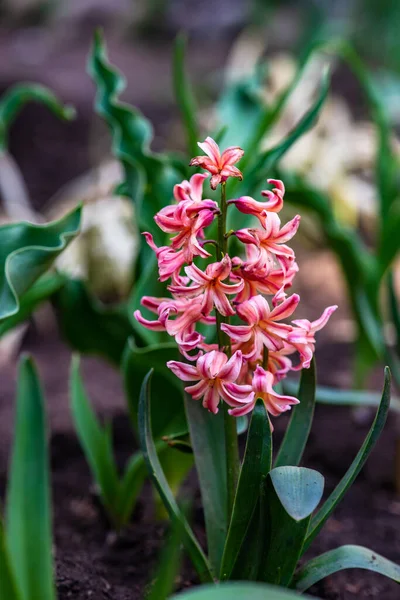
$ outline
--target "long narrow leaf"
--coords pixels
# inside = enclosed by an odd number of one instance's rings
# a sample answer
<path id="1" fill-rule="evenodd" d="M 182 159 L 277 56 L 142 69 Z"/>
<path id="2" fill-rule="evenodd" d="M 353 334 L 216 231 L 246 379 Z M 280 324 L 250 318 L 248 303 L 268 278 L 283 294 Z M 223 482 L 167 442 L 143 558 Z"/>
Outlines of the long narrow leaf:
<path id="1" fill-rule="evenodd" d="M 245 453 L 240 473 L 231 519 L 225 545 L 221 568 L 221 580 L 229 579 L 236 560 L 248 529 L 259 498 L 259 492 L 262 479 L 267 475 L 271 468 L 272 458 L 272 440 L 270 424 L 263 401 L 258 400 L 253 411 L 249 428 Z"/>
<path id="2" fill-rule="evenodd" d="M 185 393 L 185 405 L 191 443 L 193 448 L 197 473 L 199 481 L 205 520 L 209 559 L 214 571 L 218 573 L 220 568 L 228 524 L 227 519 L 226 455 L 225 448 L 224 416 L 222 410 L 216 415 L 210 413 L 199 403 L 193 400 L 191 396 Z"/>
<path id="3" fill-rule="evenodd" d="M 302 135 L 311 129 L 314 125 L 325 102 L 328 95 L 330 83 L 330 73 L 327 68 L 323 75 L 318 96 L 313 104 L 294 128 L 289 133 L 285 139 L 272 148 L 262 153 L 259 158 L 255 170 L 256 180 L 257 182 L 265 178 L 274 166 Z"/>
<path id="4" fill-rule="evenodd" d="M 311 429 L 315 405 L 316 379 L 316 372 L 315 359 L 313 358 L 309 369 L 303 369 L 299 388 L 298 397 L 300 404 L 292 408 L 292 415 L 275 462 L 275 467 L 278 467 L 287 465 L 296 466 L 300 463 L 308 438 Z"/>
<path id="5" fill-rule="evenodd" d="M 322 579 L 332 574 L 345 569 L 358 568 L 376 572 L 396 581 L 400 584 L 400 566 L 385 558 L 371 550 L 361 546 L 353 545 L 345 545 L 325 553 L 311 560 L 302 567 L 295 576 L 292 586 L 298 591 L 303 592 Z"/>
<path id="6" fill-rule="evenodd" d="M 6 545 L 6 541 L 2 523 L 0 519 L 0 598 L 6 600 L 20 600 L 21 597 L 17 589 L 17 583 L 13 574 L 10 562 Z"/>
<path id="7" fill-rule="evenodd" d="M 187 144 L 187 149 L 190 156 L 195 156 L 198 152 L 197 142 L 199 141 L 199 134 L 196 119 L 196 111 L 195 104 L 191 88 L 185 70 L 185 66 L 186 38 L 183 34 L 179 34 L 175 41 L 173 63 L 173 82 L 175 95 L 185 129 Z"/>
<path id="8" fill-rule="evenodd" d="M 18 379 L 15 436 L 10 469 L 6 505 L 6 537 L 10 560 L 13 566 L 23 600 L 39 599 L 44 600 L 55 600 L 55 590 L 53 576 L 52 537 L 48 447 L 44 402 L 37 373 L 31 358 L 24 356 L 20 361 Z"/>
<path id="9" fill-rule="evenodd" d="M 385 424 L 390 404 L 390 385 L 391 379 L 389 367 L 385 367 L 385 381 L 380 405 L 373 423 L 365 440 L 357 455 L 344 476 L 340 482 L 311 521 L 310 529 L 305 542 L 304 551 L 307 549 L 347 491 L 361 470 L 380 435 Z"/>
<path id="10" fill-rule="evenodd" d="M 178 525 L 182 532 L 182 541 L 202 582 L 209 582 L 213 581 L 213 576 L 206 557 L 183 514 L 180 510 L 166 479 L 161 467 L 153 439 L 151 422 L 150 401 L 151 396 L 150 385 L 152 370 L 146 376 L 143 382 L 139 406 L 139 416 L 138 414 L 140 444 L 148 470 L 151 479 L 162 499 L 172 521 L 177 521 Z"/>
<path id="11" fill-rule="evenodd" d="M 79 364 L 79 357 L 75 356 L 71 362 L 70 385 L 70 395 L 72 415 L 80 443 L 92 472 L 93 477 L 99 488 L 102 500 L 114 523 L 119 525 L 119 517 L 116 512 L 119 494 L 119 481 L 117 467 L 112 451 L 110 440 L 106 429 L 101 426 L 87 396 L 80 373 Z"/>

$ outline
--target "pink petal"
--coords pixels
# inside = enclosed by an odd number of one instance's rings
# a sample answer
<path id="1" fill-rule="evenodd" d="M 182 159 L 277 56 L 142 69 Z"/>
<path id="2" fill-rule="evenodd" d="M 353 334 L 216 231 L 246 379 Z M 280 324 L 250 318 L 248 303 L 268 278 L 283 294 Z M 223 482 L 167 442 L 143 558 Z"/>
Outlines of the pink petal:
<path id="1" fill-rule="evenodd" d="M 168 361 L 166 364 L 169 369 L 180 379 L 183 381 L 195 381 L 199 379 L 199 374 L 196 367 L 192 365 L 176 361 Z"/>
<path id="2" fill-rule="evenodd" d="M 238 349 L 232 356 L 225 365 L 220 371 L 218 377 L 219 379 L 232 382 L 236 381 L 240 373 L 242 366 L 243 361 L 242 357 L 242 353 Z"/>
<path id="3" fill-rule="evenodd" d="M 220 399 L 220 394 L 218 389 L 216 385 L 212 385 L 214 386 L 209 386 L 204 395 L 203 402 L 203 406 L 207 409 L 214 414 L 218 414 L 218 406 Z"/>
<path id="4" fill-rule="evenodd" d="M 244 150 L 237 146 L 231 146 L 222 152 L 220 164 L 222 169 L 229 165 L 233 165 L 237 162 L 242 158 L 244 154 Z"/>
<path id="5" fill-rule="evenodd" d="M 294 294 L 289 297 L 280 304 L 275 307 L 271 312 L 269 318 L 272 320 L 279 320 L 284 319 L 292 315 L 298 304 L 300 300 L 300 296 L 298 294 Z"/>
<path id="6" fill-rule="evenodd" d="M 144 318 L 141 314 L 140 310 L 135 310 L 134 315 L 135 319 L 143 326 L 150 330 L 157 331 L 165 331 L 165 326 L 158 320 L 151 321 Z"/>
<path id="7" fill-rule="evenodd" d="M 252 403 L 254 399 L 254 393 L 250 385 L 241 385 L 231 382 L 222 382 L 220 386 L 220 393 L 224 400 L 231 406 L 235 407 L 239 405 L 245 404 Z"/>
<path id="8" fill-rule="evenodd" d="M 219 166 L 220 159 L 221 157 L 219 147 L 213 139 L 209 135 L 202 143 L 198 142 L 198 145 L 203 151 L 213 162 Z"/>

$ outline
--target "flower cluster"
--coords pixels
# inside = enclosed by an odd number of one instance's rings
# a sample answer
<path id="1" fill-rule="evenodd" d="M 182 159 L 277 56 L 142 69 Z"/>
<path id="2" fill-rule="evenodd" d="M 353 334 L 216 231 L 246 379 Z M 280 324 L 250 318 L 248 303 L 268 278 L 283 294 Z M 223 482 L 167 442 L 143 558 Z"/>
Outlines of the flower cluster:
<path id="1" fill-rule="evenodd" d="M 282 226 L 278 214 L 282 208 L 285 190 L 282 181 L 269 179 L 274 189 L 261 192 L 267 201 L 259 202 L 248 196 L 225 201 L 225 183 L 228 177 L 242 178 L 242 173 L 234 165 L 244 154 L 239 147 L 230 147 L 221 154 L 215 141 L 208 137 L 199 147 L 208 155 L 192 158 L 191 165 L 200 166 L 211 173 L 211 188 L 221 185 L 221 205 L 210 199 L 203 199 L 203 186 L 208 174 L 196 174 L 174 188 L 175 203 L 162 209 L 155 217 L 156 224 L 166 233 L 174 234 L 168 246 L 157 247 L 149 233 L 144 234 L 148 243 L 157 255 L 160 282 L 170 280 L 168 287 L 171 298 L 142 297 L 142 305 L 157 315 L 155 320 L 146 320 L 138 309 L 135 313 L 136 320 L 149 329 L 166 332 L 174 337 L 186 362 L 170 361 L 166 364 L 181 380 L 192 383 L 184 389 L 196 400 L 203 400 L 204 407 L 216 414 L 221 399 L 229 405 L 229 413 L 234 416 L 244 415 L 252 410 L 257 399 L 262 398 L 269 413 L 275 417 L 299 402 L 296 398 L 279 394 L 273 387 L 291 371 L 309 367 L 315 348 L 315 333 L 325 325 L 336 306 L 327 307 L 319 319 L 313 322 L 303 319 L 288 322 L 301 299 L 297 294 L 287 295 L 298 269 L 293 249 L 287 244 L 297 231 L 301 218 L 297 216 Z M 204 230 L 217 218 L 223 220 L 230 205 L 245 214 L 256 216 L 261 227 L 241 229 L 232 233 L 244 246 L 244 257 L 228 256 L 228 235 L 223 231 L 223 238 L 213 242 L 216 249 L 215 259 L 205 248 L 207 241 Z M 198 330 L 200 322 L 210 326 L 220 343 L 212 343 Z M 208 261 L 202 268 L 194 263 L 195 257 Z M 235 323 L 229 322 L 235 315 Z"/>

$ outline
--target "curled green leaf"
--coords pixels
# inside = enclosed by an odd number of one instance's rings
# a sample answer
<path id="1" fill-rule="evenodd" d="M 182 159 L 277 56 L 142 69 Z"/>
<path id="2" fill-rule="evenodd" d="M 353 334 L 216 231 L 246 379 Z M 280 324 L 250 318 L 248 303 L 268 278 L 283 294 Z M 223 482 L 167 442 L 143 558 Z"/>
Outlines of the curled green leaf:
<path id="1" fill-rule="evenodd" d="M 44 86 L 36 83 L 26 83 L 22 84 L 18 84 L 9 89 L 2 97 L 0 101 L 0 153 L 6 150 L 8 133 L 10 127 L 19 112 L 27 102 L 38 102 L 43 104 L 57 116 L 61 119 L 66 120 L 72 120 L 75 116 L 75 110 L 71 105 L 62 105 L 53 92 Z"/>
<path id="2" fill-rule="evenodd" d="M 78 207 L 58 221 L 54 221 L 44 225 L 36 225 L 25 222 L 7 224 L 0 227 L 1 248 L 0 253 L 0 320 L 15 315 L 20 307 L 20 299 L 43 273 L 47 271 L 60 253 L 64 250 L 79 231 L 81 216 L 81 206 Z"/>

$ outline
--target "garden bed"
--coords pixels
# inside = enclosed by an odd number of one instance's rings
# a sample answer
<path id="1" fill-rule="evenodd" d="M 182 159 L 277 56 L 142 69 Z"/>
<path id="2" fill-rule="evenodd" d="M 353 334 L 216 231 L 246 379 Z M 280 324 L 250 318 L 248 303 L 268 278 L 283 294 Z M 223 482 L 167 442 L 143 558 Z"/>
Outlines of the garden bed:
<path id="1" fill-rule="evenodd" d="M 67 374 L 69 363 L 69 352 L 54 334 L 44 342 L 32 336 L 26 345 L 36 357 L 43 381 L 53 428 L 51 443 L 55 546 L 59 599 L 91 600 L 142 600 L 163 543 L 165 525 L 154 521 L 151 490 L 147 483 L 134 514 L 130 527 L 116 540 L 109 528 L 101 506 L 97 501 L 88 467 L 71 427 L 68 409 Z M 400 501 L 394 490 L 393 480 L 395 433 L 394 418 L 389 417 L 388 422 L 375 450 L 354 484 L 313 545 L 309 557 L 344 544 L 353 543 L 368 546 L 396 562 L 400 562 Z M 340 479 L 360 447 L 370 423 L 356 424 L 350 409 L 318 406 L 312 431 L 303 464 L 318 470 L 326 477 L 325 493 L 329 493 Z M 85 362 L 84 373 L 88 391 L 96 407 L 101 408 L 101 414 L 113 415 L 114 437 L 117 458 L 121 467 L 135 447 L 128 418 L 122 410 L 124 401 L 117 374 L 98 360 L 90 359 Z M 310 591 L 325 599 L 382 598 L 393 600 L 398 599 L 398 585 L 381 576 L 360 570 L 342 572 L 326 579 Z M 321 384 L 332 384 L 337 376 L 349 363 L 349 346 L 328 343 L 320 346 L 317 355 Z M 0 470 L 3 493 L 5 478 L 6 439 L 11 429 L 14 377 L 11 369 L 3 370 L 0 409 L 2 448 Z M 202 529 L 200 503 L 194 477 L 190 477 L 188 492 L 196 497 L 194 515 L 195 527 L 200 534 Z M 196 582 L 194 571 L 187 565 L 177 585 L 182 588 Z M 275 438 L 278 443 L 287 421 L 283 416 L 276 424 Z"/>

